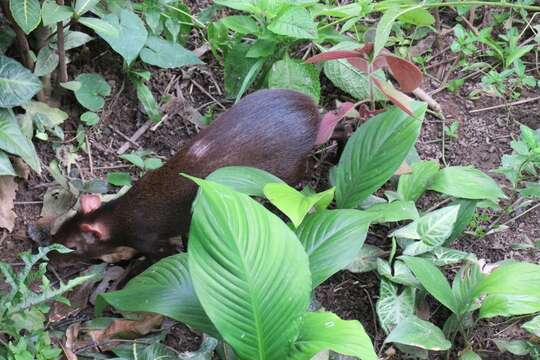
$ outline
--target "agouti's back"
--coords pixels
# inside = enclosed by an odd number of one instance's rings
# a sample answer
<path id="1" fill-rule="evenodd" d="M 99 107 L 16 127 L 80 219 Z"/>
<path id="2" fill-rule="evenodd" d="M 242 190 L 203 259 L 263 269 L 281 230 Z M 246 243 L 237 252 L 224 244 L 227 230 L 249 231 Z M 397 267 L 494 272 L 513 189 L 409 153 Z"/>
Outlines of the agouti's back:
<path id="1" fill-rule="evenodd" d="M 129 246 L 156 258 L 171 252 L 166 239 L 181 234 L 186 234 L 191 220 L 191 207 L 197 188 L 193 182 L 179 175 L 180 172 L 203 178 L 218 168 L 235 165 L 256 167 L 267 171 L 292 184 L 298 182 L 304 174 L 305 158 L 314 146 L 320 122 L 320 115 L 317 107 L 310 97 L 290 90 L 261 90 L 247 96 L 227 111 L 216 118 L 212 124 L 197 135 L 162 167 L 146 174 L 124 195 L 116 200 L 100 206 L 86 207 L 90 211 L 84 212 L 83 199 L 80 204 L 83 211 L 65 224 L 65 231 L 58 231 L 57 241 L 76 248 L 82 254 L 93 257 L 100 256 L 116 246 Z M 87 238 L 73 235 L 82 228 L 90 229 L 85 223 L 97 224 L 93 233 L 100 240 L 88 245 Z"/>

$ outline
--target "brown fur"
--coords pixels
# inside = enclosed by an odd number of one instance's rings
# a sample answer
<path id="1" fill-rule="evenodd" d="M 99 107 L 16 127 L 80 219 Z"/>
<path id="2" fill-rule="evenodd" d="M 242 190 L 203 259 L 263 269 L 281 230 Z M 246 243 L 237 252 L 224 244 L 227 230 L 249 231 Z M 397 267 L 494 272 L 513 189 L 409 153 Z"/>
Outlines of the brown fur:
<path id="1" fill-rule="evenodd" d="M 198 189 L 193 182 L 179 175 L 183 173 L 203 178 L 220 167 L 236 165 L 256 167 L 270 172 L 291 184 L 298 182 L 304 174 L 305 158 L 314 146 L 320 122 L 320 117 L 317 107 L 308 96 L 289 90 L 262 90 L 249 95 L 217 118 L 212 125 L 202 131 L 162 167 L 146 174 L 123 196 L 106 204 L 87 214 L 79 213 L 62 225 L 53 241 L 77 248 L 79 255 L 95 258 L 106 254 L 119 246 L 129 246 L 153 258 L 159 258 L 175 251 L 168 241 L 170 237 L 187 234 L 191 218 L 191 205 Z M 83 223 L 99 224 L 110 233 L 100 239 L 90 234 L 81 234 L 81 227 Z"/>

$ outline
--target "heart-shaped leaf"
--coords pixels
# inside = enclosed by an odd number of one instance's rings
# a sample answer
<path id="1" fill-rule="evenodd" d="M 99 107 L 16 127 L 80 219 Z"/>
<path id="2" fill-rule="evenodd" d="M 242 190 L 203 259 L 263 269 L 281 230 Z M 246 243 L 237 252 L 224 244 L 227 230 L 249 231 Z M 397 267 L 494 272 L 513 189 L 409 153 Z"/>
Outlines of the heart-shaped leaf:
<path id="1" fill-rule="evenodd" d="M 65 21 L 71 18 L 74 13 L 72 9 L 68 6 L 62 5 L 58 5 L 55 0 L 47 0 L 43 3 L 41 11 L 42 21 L 44 26 L 48 26 L 61 22 Z"/>
<path id="2" fill-rule="evenodd" d="M 420 131 L 421 121 L 427 108 L 424 103 L 414 102 L 412 105 L 415 111 L 415 118 L 411 117 L 397 108 L 393 108 L 372 118 L 362 125 L 351 137 L 348 141 L 338 164 L 336 177 L 336 199 L 338 207 L 345 208 L 354 208 L 386 182 L 400 166 L 414 144 Z"/>
<path id="3" fill-rule="evenodd" d="M 41 21 L 41 9 L 39 0 L 10 0 L 9 4 L 11 13 L 15 21 L 26 34 L 28 34 L 34 30 L 38 26 Z"/>
<path id="4" fill-rule="evenodd" d="M 95 112 L 100 110 L 104 104 L 104 97 L 110 95 L 111 89 L 108 83 L 103 79 L 102 75 L 86 73 L 78 75 L 76 79 L 80 84 L 80 88 L 74 91 L 76 98 L 81 105 L 90 110 Z"/>
<path id="5" fill-rule="evenodd" d="M 49 74 L 54 71 L 57 66 L 59 62 L 59 57 L 57 53 L 49 47 L 45 46 L 46 47 L 41 48 L 39 52 L 37 57 L 36 62 L 34 69 L 34 74 L 37 76 L 44 76 Z"/>
<path id="6" fill-rule="evenodd" d="M 397 286 L 385 279 L 381 279 L 380 285 L 379 298 L 376 305 L 376 311 L 382 328 L 387 334 L 398 324 L 405 319 L 415 314 L 415 289 L 411 287 L 405 288 L 399 295 Z"/>
<path id="7" fill-rule="evenodd" d="M 294 344 L 290 356 L 286 359 L 295 360 L 310 360 L 318 353 L 324 350 L 331 350 L 344 355 L 354 356 L 363 360 L 374 360 L 378 359 L 369 336 L 366 333 L 360 322 L 353 320 L 346 321 L 341 319 L 333 313 L 323 312 L 311 312 L 305 314 L 300 330 L 300 335 Z"/>
<path id="8" fill-rule="evenodd" d="M 316 287 L 338 271 L 344 268 L 352 262 L 362 247 L 371 221 L 374 216 L 358 210 L 340 209 L 342 210 L 323 210 L 307 216 L 296 231 L 298 238 L 303 245 L 309 257 L 313 286 Z"/>
<path id="9" fill-rule="evenodd" d="M 95 311 L 99 317 L 105 306 L 104 301 L 120 311 L 139 312 L 151 312 L 161 314 L 213 335 L 217 336 L 217 331 L 206 315 L 195 293 L 188 267 L 188 256 L 185 252 L 162 259 L 128 282 L 126 286 L 121 290 L 101 294 L 97 299 Z"/>
<path id="10" fill-rule="evenodd" d="M 41 88 L 41 83 L 37 76 L 36 76 L 29 70 L 16 61 L 3 55 L 0 55 L 0 107 L 7 108 L 21 105 L 31 99 Z"/>
<path id="11" fill-rule="evenodd" d="M 308 258 L 296 235 L 277 217 L 247 195 L 238 193 L 222 185 L 198 179 L 192 178 L 200 187 L 200 192 L 194 204 L 188 249 L 190 270 L 197 295 L 206 313 L 226 342 L 231 345 L 240 359 L 286 359 L 291 342 L 298 336 L 300 321 L 310 302 L 311 283 Z"/>
<path id="12" fill-rule="evenodd" d="M 281 179 L 263 170 L 251 167 L 233 166 L 227 166 L 219 169 L 210 174 L 206 179 L 229 187 L 239 192 L 252 196 L 264 196 L 264 186 L 270 183 L 285 183 Z"/>
<path id="13" fill-rule="evenodd" d="M 136 59 L 147 40 L 147 31 L 141 19 L 133 12 L 127 9 L 123 9 L 119 12 L 118 16 L 114 14 L 108 14 L 102 19 L 117 29 L 117 35 L 108 33 L 108 31 L 96 30 L 96 33 L 108 43 L 111 47 L 111 48 L 122 56 L 128 65 L 132 63 Z"/>

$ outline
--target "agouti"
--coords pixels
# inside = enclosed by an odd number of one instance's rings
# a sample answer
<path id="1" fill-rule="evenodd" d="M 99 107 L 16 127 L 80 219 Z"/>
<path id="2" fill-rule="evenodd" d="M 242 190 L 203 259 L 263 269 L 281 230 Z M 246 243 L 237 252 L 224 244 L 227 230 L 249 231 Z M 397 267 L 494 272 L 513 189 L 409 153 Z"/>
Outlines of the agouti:
<path id="1" fill-rule="evenodd" d="M 144 175 L 127 193 L 113 201 L 101 204 L 99 197 L 92 195 L 81 195 L 79 212 L 62 224 L 52 240 L 75 250 L 70 256 L 76 255 L 80 258 L 99 258 L 114 253 L 121 247 L 130 247 L 154 260 L 173 253 L 176 247 L 170 243 L 170 238 L 187 234 L 191 218 L 191 208 L 197 189 L 195 184 L 178 173 L 184 173 L 203 178 L 218 168 L 235 165 L 254 167 L 268 171 L 290 184 L 298 183 L 305 172 L 305 159 L 316 143 L 320 142 L 320 133 L 328 133 L 328 128 L 321 132 L 322 123 L 318 108 L 311 98 L 303 94 L 289 90 L 276 89 L 258 91 L 246 97 L 221 115 L 207 128 L 203 130 L 160 168 Z"/>

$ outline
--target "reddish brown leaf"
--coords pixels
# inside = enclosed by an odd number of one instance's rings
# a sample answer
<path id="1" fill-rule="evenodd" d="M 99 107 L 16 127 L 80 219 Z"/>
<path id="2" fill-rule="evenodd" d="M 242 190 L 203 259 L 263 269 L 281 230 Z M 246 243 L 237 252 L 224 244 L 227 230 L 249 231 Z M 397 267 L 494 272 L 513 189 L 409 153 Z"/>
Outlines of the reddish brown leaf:
<path id="1" fill-rule="evenodd" d="M 368 73 L 368 65 L 369 65 L 368 61 L 362 58 L 358 57 L 356 58 L 347 58 L 347 61 L 356 68 L 363 72 Z"/>
<path id="2" fill-rule="evenodd" d="M 392 103 L 405 112 L 413 117 L 414 114 L 411 108 L 410 109 L 409 102 L 413 99 L 411 99 L 406 95 L 394 88 L 392 85 L 385 81 L 383 81 L 373 76 L 371 78 L 374 83 L 385 95 Z"/>
<path id="3" fill-rule="evenodd" d="M 396 171 L 394 174 L 395 175 L 400 175 L 405 174 L 412 173 L 412 169 L 409 165 L 405 159 L 400 166 Z"/>
<path id="4" fill-rule="evenodd" d="M 422 79 L 422 74 L 420 70 L 417 66 L 410 62 L 406 60 L 396 56 L 392 55 L 385 55 L 386 61 L 391 72 L 393 76 L 398 82 L 400 86 L 400 89 L 404 92 L 410 93 L 421 85 Z"/>
<path id="5" fill-rule="evenodd" d="M 313 64 L 331 60 L 343 59 L 348 58 L 357 58 L 361 54 L 354 50 L 337 50 L 335 51 L 329 51 L 318 54 L 307 59 L 306 62 Z"/>
<path id="6" fill-rule="evenodd" d="M 322 144 L 329 140 L 333 132 L 335 127 L 339 121 L 345 117 L 348 112 L 354 108 L 356 104 L 350 102 L 346 102 L 341 104 L 337 110 L 329 112 L 324 115 L 320 125 L 315 144 L 318 145 Z"/>

